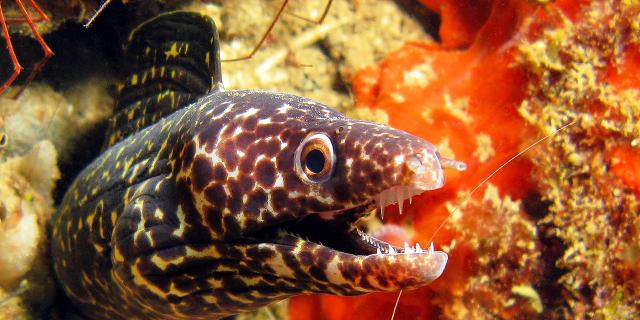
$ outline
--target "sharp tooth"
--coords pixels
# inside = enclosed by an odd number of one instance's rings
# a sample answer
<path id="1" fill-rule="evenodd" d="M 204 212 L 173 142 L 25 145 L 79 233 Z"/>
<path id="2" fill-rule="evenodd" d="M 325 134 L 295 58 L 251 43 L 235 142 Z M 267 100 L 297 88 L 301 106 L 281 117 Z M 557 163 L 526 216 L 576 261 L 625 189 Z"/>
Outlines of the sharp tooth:
<path id="1" fill-rule="evenodd" d="M 434 252 L 434 247 L 433 242 L 431 242 L 428 250 L 430 254 L 433 254 Z"/>
<path id="2" fill-rule="evenodd" d="M 384 220 L 384 209 L 385 211 L 384 207 L 385 208 L 384 204 L 380 207 L 381 215 L 381 220 Z"/>
<path id="3" fill-rule="evenodd" d="M 379 247 L 377 247 L 376 250 L 376 254 L 379 255 L 381 254 L 381 251 Z"/>
<path id="4" fill-rule="evenodd" d="M 394 248 L 390 245 L 389 244 L 388 250 L 389 248 L 389 253 L 391 254 L 395 254 L 397 253 Z"/>
<path id="5" fill-rule="evenodd" d="M 403 193 L 402 188 L 397 188 L 395 194 L 399 209 L 399 213 L 402 214 L 403 210 Z"/>
<path id="6" fill-rule="evenodd" d="M 415 251 L 418 253 L 422 253 L 423 251 L 420 245 L 418 244 L 420 243 L 416 243 L 416 247 Z"/>
<path id="7" fill-rule="evenodd" d="M 410 247 L 407 242 L 405 242 L 405 246 L 404 253 L 411 254 L 412 254 L 416 251 L 414 251 L 413 247 Z"/>

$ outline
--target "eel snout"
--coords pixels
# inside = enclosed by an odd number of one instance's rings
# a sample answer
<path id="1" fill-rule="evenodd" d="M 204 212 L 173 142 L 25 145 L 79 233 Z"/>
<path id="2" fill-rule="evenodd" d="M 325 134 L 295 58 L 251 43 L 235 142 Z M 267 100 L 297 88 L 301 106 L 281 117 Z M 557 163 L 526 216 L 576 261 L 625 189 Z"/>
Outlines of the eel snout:
<path id="1" fill-rule="evenodd" d="M 386 189 L 377 194 L 374 198 L 376 204 L 384 215 L 384 208 L 389 205 L 394 204 L 398 204 L 400 213 L 403 211 L 403 202 L 408 199 L 411 202 L 412 197 L 420 194 L 426 191 L 433 190 L 440 188 L 444 185 L 444 176 L 443 169 L 454 169 L 460 171 L 466 170 L 466 165 L 464 162 L 452 159 L 442 158 L 437 150 L 429 148 L 413 155 L 407 157 L 399 156 L 393 160 L 398 164 L 403 162 L 408 170 L 407 179 L 400 185 L 396 185 Z"/>

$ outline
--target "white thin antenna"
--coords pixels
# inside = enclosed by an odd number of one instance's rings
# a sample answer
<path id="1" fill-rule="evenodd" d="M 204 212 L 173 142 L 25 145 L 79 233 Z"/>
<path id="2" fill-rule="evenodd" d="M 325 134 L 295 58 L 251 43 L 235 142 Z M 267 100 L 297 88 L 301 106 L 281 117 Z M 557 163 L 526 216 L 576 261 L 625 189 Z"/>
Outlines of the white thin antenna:
<path id="1" fill-rule="evenodd" d="M 394 308 L 392 313 L 391 318 L 390 320 L 394 320 L 394 319 L 399 302 L 401 296 L 403 291 L 401 290 L 400 290 L 395 303 Z"/>
<path id="2" fill-rule="evenodd" d="M 103 12 L 106 7 L 111 1 L 112 0 L 107 0 L 103 2 L 98 9 L 89 19 L 84 25 L 84 28 L 89 28 L 97 17 Z"/>
<path id="3" fill-rule="evenodd" d="M 428 242 L 432 243 L 433 239 L 447 222 L 449 218 L 470 200 L 472 195 L 483 185 L 493 177 L 500 171 L 505 167 L 518 158 L 527 152 L 532 148 L 538 145 L 546 140 L 551 137 L 556 135 L 570 126 L 574 125 L 578 120 L 573 120 L 567 124 L 557 129 L 552 133 L 545 136 L 539 139 L 532 144 L 527 147 L 513 156 L 501 165 L 490 174 L 477 185 L 472 190 L 467 196 L 461 205 L 457 207 L 450 213 L 447 216 L 440 224 L 431 237 Z M 393 312 L 390 320 L 394 320 L 395 315 L 399 302 L 400 298 L 402 294 L 402 290 L 400 290 L 394 306 Z"/>
<path id="4" fill-rule="evenodd" d="M 551 137 L 556 135 L 568 127 L 575 124 L 577 120 L 574 120 L 569 123 L 557 129 L 552 133 L 545 136 L 539 139 L 532 144 L 527 147 L 513 156 L 501 165 L 490 174 L 477 185 L 472 190 L 465 199 L 462 204 L 454 209 L 440 224 L 431 237 L 428 242 L 432 242 L 434 238 L 445 224 L 447 223 L 449 218 L 470 200 L 472 195 L 482 186 L 488 181 L 492 178 L 500 171 L 516 159 L 526 153 L 532 148 L 538 145 L 546 140 Z"/>

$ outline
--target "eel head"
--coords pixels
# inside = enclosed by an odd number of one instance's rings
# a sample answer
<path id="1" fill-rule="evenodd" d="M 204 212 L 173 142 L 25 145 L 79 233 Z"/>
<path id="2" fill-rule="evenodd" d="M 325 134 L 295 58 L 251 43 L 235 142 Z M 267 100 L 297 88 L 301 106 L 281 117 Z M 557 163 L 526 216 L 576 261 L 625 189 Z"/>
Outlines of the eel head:
<path id="1" fill-rule="evenodd" d="M 235 94 L 232 105 L 214 112 L 212 118 L 225 117 L 225 125 L 202 130 L 198 134 L 190 167 L 190 199 L 218 245 L 218 252 L 225 252 L 219 263 L 238 275 L 238 279 L 227 285 L 237 292 L 252 292 L 263 297 L 279 298 L 307 292 L 355 295 L 378 291 L 393 291 L 424 286 L 442 275 L 448 258 L 445 253 L 426 247 L 414 246 L 396 247 L 372 236 L 355 226 L 359 220 L 393 203 L 401 205 L 405 199 L 444 186 L 443 168 L 450 167 L 465 170 L 462 162 L 442 158 L 434 145 L 420 138 L 381 124 L 350 119 L 323 105 L 306 99 L 286 95 L 252 91 Z"/>

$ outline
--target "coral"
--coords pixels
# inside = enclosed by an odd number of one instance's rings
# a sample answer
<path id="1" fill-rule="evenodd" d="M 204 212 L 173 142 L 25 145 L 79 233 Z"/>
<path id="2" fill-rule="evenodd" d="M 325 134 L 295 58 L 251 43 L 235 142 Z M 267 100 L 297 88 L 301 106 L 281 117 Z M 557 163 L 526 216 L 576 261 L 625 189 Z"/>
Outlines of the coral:
<path id="1" fill-rule="evenodd" d="M 638 176 L 639 146 L 638 62 L 639 4 L 633 1 L 620 2 L 576 1 L 501 1 L 462 1 L 422 1 L 441 14 L 440 44 L 412 42 L 389 55 L 376 66 L 357 71 L 353 81 L 357 107 L 385 111 L 390 125 L 417 134 L 437 144 L 443 156 L 464 160 L 470 168 L 464 173 L 448 173 L 445 188 L 423 194 L 400 216 L 387 207 L 384 222 L 403 225 L 418 243 L 432 241 L 449 253 L 450 259 L 444 275 L 430 286 L 401 294 L 396 319 L 463 318 L 635 318 L 640 312 L 637 271 L 639 264 Z M 303 297 L 292 299 L 292 319 L 337 319 L 347 319 L 355 314 L 363 318 L 390 318 L 397 294 L 377 294 L 357 298 Z M 503 168 L 502 164 L 541 135 L 553 136 Z M 476 191 L 476 185 L 500 166 L 498 174 Z M 573 120 L 575 124 L 555 136 L 557 129 Z"/>
<path id="2" fill-rule="evenodd" d="M 557 281 L 569 293 L 565 302 L 574 317 L 617 318 L 637 318 L 640 314 L 640 278 L 637 273 L 639 262 L 640 219 L 638 215 L 638 176 L 640 125 L 639 83 L 636 78 L 639 49 L 637 36 L 640 13 L 640 3 L 624 2 L 595 2 L 585 6 L 584 11 L 572 19 L 558 12 L 555 18 L 562 22 L 556 27 L 540 31 L 537 38 L 521 43 L 520 50 L 523 54 L 518 62 L 530 70 L 531 80 L 529 98 L 522 103 L 520 110 L 527 121 L 537 126 L 544 132 L 549 132 L 570 118 L 578 121 L 567 132 L 554 138 L 554 142 L 534 151 L 531 156 L 536 164 L 535 176 L 541 191 L 551 203 L 549 215 L 540 223 L 552 225 L 550 232 L 564 242 L 566 249 L 556 266 L 568 271 Z"/>
<path id="3" fill-rule="evenodd" d="M 4 148 L 0 149 L 0 160 L 10 156 L 23 154 L 32 148 L 35 142 L 45 139 L 51 140 L 59 154 L 62 161 L 66 161 L 75 144 L 84 133 L 111 114 L 111 109 L 115 100 L 107 94 L 106 80 L 93 78 L 74 85 L 62 92 L 54 91 L 49 85 L 34 83 L 25 89 L 18 99 L 11 98 L 18 87 L 9 88 L 6 95 L 0 96 L 0 131 L 6 135 L 8 142 Z"/>
<path id="4" fill-rule="evenodd" d="M 0 97 L 0 132 L 5 138 L 5 143 L 0 150 L 0 319 L 32 319 L 43 315 L 54 299 L 54 280 L 50 272 L 50 262 L 48 257 L 47 224 L 55 210 L 52 193 L 56 182 L 61 175 L 58 165 L 58 159 L 70 159 L 73 147 L 84 133 L 110 113 L 112 101 L 106 94 L 104 80 L 89 79 L 62 92 L 55 92 L 50 86 L 38 83 L 27 87 L 18 99 L 9 98 L 17 87 L 9 88 L 8 95 Z"/>
<path id="5" fill-rule="evenodd" d="M 331 5 L 327 16 L 321 25 L 307 20 L 318 21 L 327 3 L 323 1 L 289 1 L 285 11 L 262 47 L 251 59 L 234 62 L 223 62 L 223 79 L 226 89 L 267 89 L 291 93 L 315 99 L 344 111 L 352 109 L 352 100 L 344 86 L 350 82 L 353 73 L 360 68 L 371 65 L 409 40 L 428 39 L 421 27 L 393 2 L 380 0 L 353 1 L 335 0 Z M 208 14 L 216 21 L 220 34 L 222 59 L 231 59 L 245 56 L 251 52 L 266 30 L 282 4 L 282 0 L 250 0 L 246 1 L 225 1 L 219 5 L 196 1 L 182 8 Z"/>
<path id="6" fill-rule="evenodd" d="M 456 237 L 445 249 L 452 253 L 450 266 L 459 268 L 445 277 L 467 276 L 463 284 L 454 278 L 444 278 L 435 288 L 441 294 L 433 300 L 443 304 L 451 304 L 451 308 L 442 308 L 443 315 L 451 319 L 470 318 L 486 318 L 494 316 L 505 318 L 527 315 L 534 316 L 542 312 L 542 306 L 534 285 L 541 281 L 543 262 L 540 258 L 541 246 L 535 224 L 521 210 L 521 201 L 514 201 L 508 196 L 501 197 L 496 186 L 488 184 L 481 201 L 473 199 L 464 204 L 465 199 L 469 199 L 468 193 L 462 192 L 457 197 L 464 203 L 460 213 L 451 216 L 449 230 L 457 233 Z M 458 288 L 452 286 L 446 289 L 447 284 L 455 284 Z M 456 209 L 450 206 L 451 211 Z"/>
<path id="7" fill-rule="evenodd" d="M 11 157 L 0 164 L 0 245 L 0 319 L 28 319 L 45 311 L 52 301 L 54 286 L 54 281 L 49 271 L 47 255 L 46 224 L 54 210 L 51 198 L 51 191 L 55 181 L 60 175 L 56 163 L 56 152 L 52 144 L 45 140 L 35 145 L 29 153 L 23 157 Z"/>

